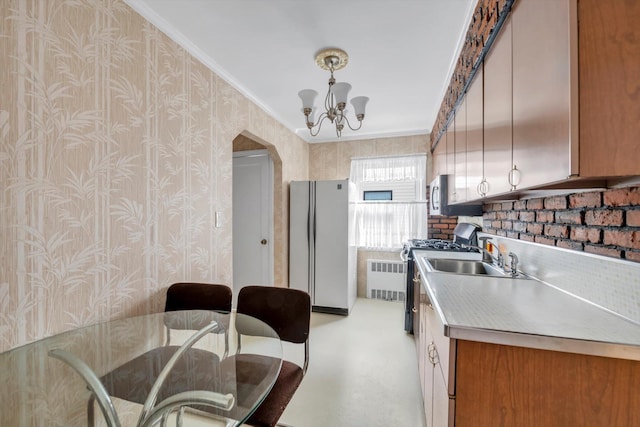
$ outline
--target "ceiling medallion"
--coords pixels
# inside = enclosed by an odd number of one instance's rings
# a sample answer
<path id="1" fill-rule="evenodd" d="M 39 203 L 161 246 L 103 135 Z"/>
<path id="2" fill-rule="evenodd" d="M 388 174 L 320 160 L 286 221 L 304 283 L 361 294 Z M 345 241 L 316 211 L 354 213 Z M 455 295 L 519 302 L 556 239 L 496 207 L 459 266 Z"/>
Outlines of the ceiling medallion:
<path id="1" fill-rule="evenodd" d="M 324 70 L 331 71 L 331 65 L 334 71 L 340 70 L 345 67 L 348 63 L 349 58 L 347 53 L 344 50 L 335 48 L 328 48 L 320 51 L 316 54 L 315 61 L 318 66 Z"/>

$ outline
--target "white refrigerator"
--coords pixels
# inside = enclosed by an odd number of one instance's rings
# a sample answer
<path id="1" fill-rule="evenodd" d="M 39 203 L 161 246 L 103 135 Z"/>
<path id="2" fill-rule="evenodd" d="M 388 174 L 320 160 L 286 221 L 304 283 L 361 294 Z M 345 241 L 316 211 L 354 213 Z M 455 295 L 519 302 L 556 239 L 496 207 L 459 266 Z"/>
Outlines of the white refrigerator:
<path id="1" fill-rule="evenodd" d="M 350 228 L 353 223 L 353 207 L 349 202 L 349 180 L 332 180 L 330 181 L 292 181 L 290 185 L 289 276 L 289 284 L 291 288 L 307 291 L 311 295 L 312 311 L 348 315 L 355 302 L 357 294 L 356 267 L 357 249 L 350 241 Z"/>

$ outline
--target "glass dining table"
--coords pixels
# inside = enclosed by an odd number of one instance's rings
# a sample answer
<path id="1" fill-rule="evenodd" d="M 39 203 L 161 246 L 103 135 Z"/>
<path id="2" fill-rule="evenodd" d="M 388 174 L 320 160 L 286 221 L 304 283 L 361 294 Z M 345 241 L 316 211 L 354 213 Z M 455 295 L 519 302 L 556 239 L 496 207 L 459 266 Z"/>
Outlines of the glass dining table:
<path id="1" fill-rule="evenodd" d="M 194 310 L 157 313 L 110 321 L 76 329 L 36 341 L 0 354 L 0 426 L 136 426 L 171 425 L 196 426 L 206 425 L 235 426 L 242 424 L 261 403 L 275 382 L 282 364 L 282 344 L 276 332 L 260 320 L 241 314 Z M 233 355 L 241 353 L 260 355 L 255 366 L 236 368 Z"/>

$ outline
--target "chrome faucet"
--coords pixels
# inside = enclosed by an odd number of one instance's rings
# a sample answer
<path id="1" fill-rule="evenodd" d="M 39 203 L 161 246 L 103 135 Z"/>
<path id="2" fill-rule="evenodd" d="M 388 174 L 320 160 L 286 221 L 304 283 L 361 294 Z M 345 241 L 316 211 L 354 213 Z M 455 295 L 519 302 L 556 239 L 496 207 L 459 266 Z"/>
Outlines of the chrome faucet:
<path id="1" fill-rule="evenodd" d="M 498 267 L 502 268 L 504 272 L 505 268 L 505 262 L 504 257 L 502 253 L 498 247 L 496 245 L 497 252 L 498 250 L 497 260 L 496 260 Z"/>
<path id="2" fill-rule="evenodd" d="M 508 268 L 506 264 L 505 257 L 502 253 L 497 245 L 493 242 L 491 237 L 482 236 L 478 238 L 482 242 L 482 246 L 478 246 L 463 244 L 462 246 L 478 250 L 482 253 L 482 261 L 488 263 L 494 264 L 505 273 L 509 273 L 511 277 L 515 277 L 519 274 L 517 270 L 519 261 L 519 259 L 514 252 L 509 252 L 507 256 L 510 260 Z M 497 252 L 495 257 L 493 253 L 486 249 L 487 241 L 490 241 Z"/>
<path id="3" fill-rule="evenodd" d="M 461 246 L 478 250 L 482 253 L 482 261 L 484 262 L 491 263 L 496 265 L 500 268 L 504 270 L 505 265 L 503 256 L 498 247 L 494 245 L 498 253 L 497 257 L 494 257 L 494 255 L 484 247 L 477 246 L 465 244 L 462 244 Z M 482 238 L 483 244 L 486 244 L 486 240 L 489 238 L 484 237 Z"/>
<path id="4" fill-rule="evenodd" d="M 480 246 L 475 248 L 479 250 L 480 250 L 482 254 L 483 259 L 482 257 L 483 262 L 490 262 L 488 263 L 494 262 L 494 259 L 493 254 L 486 249 L 487 245 L 487 240 L 491 240 L 491 237 L 481 237 L 477 240 L 479 240 L 482 242 Z"/>
<path id="5" fill-rule="evenodd" d="M 509 252 L 508 256 L 511 258 L 510 263 L 510 273 L 512 277 L 514 277 L 518 274 L 517 271 L 517 267 L 519 259 L 518 258 L 516 254 L 512 252 Z"/>

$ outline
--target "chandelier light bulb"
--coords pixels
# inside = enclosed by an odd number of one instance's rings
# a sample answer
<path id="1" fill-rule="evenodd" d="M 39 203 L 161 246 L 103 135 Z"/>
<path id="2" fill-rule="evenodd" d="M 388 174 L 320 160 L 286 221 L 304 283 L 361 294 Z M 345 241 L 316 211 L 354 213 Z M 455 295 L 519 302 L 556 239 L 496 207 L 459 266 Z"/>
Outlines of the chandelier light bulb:
<path id="1" fill-rule="evenodd" d="M 358 120 L 360 121 L 364 118 L 366 105 L 369 100 L 369 98 L 365 96 L 359 96 L 351 99 L 351 104 L 353 105 L 355 114 Z"/>
<path id="2" fill-rule="evenodd" d="M 314 105 L 315 99 L 317 97 L 318 93 L 317 91 L 310 89 L 305 89 L 298 92 L 298 96 L 301 98 L 303 106 L 303 110 L 306 109 L 312 109 Z"/>
<path id="3" fill-rule="evenodd" d="M 331 91 L 335 99 L 336 106 L 342 111 L 347 102 L 348 98 L 348 94 L 352 87 L 349 83 L 343 82 L 337 82 L 332 86 Z M 339 107 L 342 106 L 342 108 Z"/>

